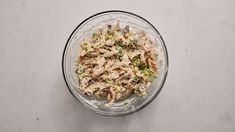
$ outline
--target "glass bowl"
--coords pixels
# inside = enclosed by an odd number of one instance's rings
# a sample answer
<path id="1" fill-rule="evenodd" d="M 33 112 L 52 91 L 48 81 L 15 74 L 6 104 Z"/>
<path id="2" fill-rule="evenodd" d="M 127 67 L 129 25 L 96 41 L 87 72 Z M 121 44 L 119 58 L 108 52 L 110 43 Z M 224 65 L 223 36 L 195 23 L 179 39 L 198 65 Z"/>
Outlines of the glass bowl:
<path id="1" fill-rule="evenodd" d="M 166 47 L 164 42 L 160 34 L 157 30 L 152 24 L 142 17 L 132 13 L 123 11 L 112 10 L 114 11 L 107 11 L 98 13 L 86 19 L 77 26 L 68 39 L 64 49 L 62 61 L 62 65 L 63 75 L 66 83 L 69 90 L 76 99 L 88 109 L 93 111 L 98 114 L 108 116 L 118 116 L 130 114 L 136 112 L 145 107 L 156 97 L 161 90 L 165 82 L 168 70 L 168 56 Z M 108 24 L 116 24 L 118 20 L 121 27 L 128 25 L 133 29 L 141 30 L 146 32 L 151 41 L 156 45 L 158 54 L 158 61 L 157 59 L 158 69 L 157 78 L 152 82 L 150 87 L 147 90 L 147 95 L 143 97 L 144 96 L 133 95 L 129 97 L 124 100 L 115 102 L 114 104 L 109 107 L 105 107 L 106 101 L 104 100 L 97 100 L 93 97 L 90 97 L 83 94 L 78 87 L 77 78 L 75 74 L 75 61 L 79 51 L 80 42 L 84 40 L 84 38 L 91 36 L 93 30 L 95 30 L 100 27 L 104 26 Z"/>

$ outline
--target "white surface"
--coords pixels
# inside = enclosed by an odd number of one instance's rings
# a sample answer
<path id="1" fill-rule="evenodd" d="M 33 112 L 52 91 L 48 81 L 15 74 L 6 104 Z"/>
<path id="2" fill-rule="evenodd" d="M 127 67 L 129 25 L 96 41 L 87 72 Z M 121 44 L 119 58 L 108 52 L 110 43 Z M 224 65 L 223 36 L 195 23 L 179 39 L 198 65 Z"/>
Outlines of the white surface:
<path id="1" fill-rule="evenodd" d="M 64 1 L 60 0 L 56 1 L 48 0 L 43 1 L 35 0 L 0 0 L 0 101 L 0 132 L 89 132 L 93 131 L 100 132 L 106 131 L 111 132 L 125 132 L 129 131 L 138 132 L 188 132 L 192 131 L 197 132 L 235 132 L 235 58 L 235 0 L 209 0 L 205 1 L 201 0 L 194 1 L 180 0 L 176 1 L 164 0 L 159 1 L 129 0 L 121 0 L 113 1 L 107 0 L 98 2 L 92 5 L 90 0 L 80 1 L 76 0 Z M 146 108 L 134 114 L 127 116 L 114 118 L 99 116 L 82 108 L 71 95 L 67 89 L 62 76 L 61 67 L 61 59 L 64 46 L 67 39 L 76 26 L 83 20 L 94 13 L 110 9 L 120 9 L 132 12 L 141 15 L 152 23 L 161 33 L 166 43 L 169 53 L 170 65 L 168 77 L 165 86 L 157 98 Z"/>

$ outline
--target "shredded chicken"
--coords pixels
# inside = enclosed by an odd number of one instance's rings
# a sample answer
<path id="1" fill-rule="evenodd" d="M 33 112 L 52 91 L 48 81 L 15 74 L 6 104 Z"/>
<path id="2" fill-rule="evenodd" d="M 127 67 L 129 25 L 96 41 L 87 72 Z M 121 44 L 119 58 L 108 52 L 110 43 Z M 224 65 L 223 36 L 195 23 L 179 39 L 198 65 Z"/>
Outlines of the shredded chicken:
<path id="1" fill-rule="evenodd" d="M 150 85 L 150 84 L 156 76 L 158 67 L 157 66 L 157 54 L 154 49 L 153 42 L 150 41 L 145 32 L 133 32 L 128 25 L 122 28 L 120 27 L 119 22 L 114 25 L 107 25 L 107 27 L 101 27 L 98 31 L 93 33 L 91 37 L 82 42 L 77 59 L 76 64 L 76 69 L 75 69 L 79 82 L 79 87 L 86 95 L 90 96 L 94 96 L 98 98 L 105 98 L 108 102 L 109 107 L 113 103 L 130 95 L 135 93 L 139 95 L 146 95 L 146 91 Z"/>

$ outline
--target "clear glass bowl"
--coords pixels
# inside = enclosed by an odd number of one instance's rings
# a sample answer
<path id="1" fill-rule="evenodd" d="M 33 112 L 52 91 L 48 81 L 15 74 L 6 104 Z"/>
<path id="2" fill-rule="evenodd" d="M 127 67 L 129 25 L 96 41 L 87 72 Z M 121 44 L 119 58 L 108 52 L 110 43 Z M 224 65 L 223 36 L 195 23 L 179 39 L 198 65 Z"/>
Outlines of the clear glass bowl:
<path id="1" fill-rule="evenodd" d="M 164 42 L 160 34 L 154 26 L 149 22 L 145 19 L 135 14 L 129 12 L 123 11 L 118 11 L 107 11 L 96 14 L 86 19 L 77 26 L 70 36 L 68 40 L 64 49 L 62 61 L 62 68 L 65 81 L 69 89 L 73 96 L 87 108 L 99 114 L 109 116 L 118 116 L 130 114 L 138 111 L 148 105 L 158 94 L 161 90 L 165 82 L 168 70 L 168 56 L 166 47 Z M 85 38 L 91 36 L 92 31 L 100 27 L 104 26 L 108 24 L 116 24 L 118 20 L 121 27 L 128 25 L 133 29 L 145 31 L 150 38 L 157 47 L 158 57 L 158 74 L 157 78 L 153 81 L 151 85 L 147 91 L 147 96 L 144 97 L 136 95 L 133 95 L 124 100 L 116 102 L 110 107 L 105 107 L 106 100 L 97 100 L 93 97 L 89 97 L 83 94 L 78 87 L 74 70 L 75 60 L 78 54 L 79 50 L 80 42 Z"/>

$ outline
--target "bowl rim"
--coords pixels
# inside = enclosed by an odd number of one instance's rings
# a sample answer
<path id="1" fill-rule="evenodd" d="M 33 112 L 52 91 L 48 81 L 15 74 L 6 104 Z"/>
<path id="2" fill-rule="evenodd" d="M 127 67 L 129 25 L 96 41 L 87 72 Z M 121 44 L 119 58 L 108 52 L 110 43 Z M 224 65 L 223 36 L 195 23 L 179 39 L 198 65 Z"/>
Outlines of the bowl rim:
<path id="1" fill-rule="evenodd" d="M 76 100 L 80 103 L 87 109 L 90 111 L 92 111 L 99 115 L 106 116 L 116 117 L 121 116 L 129 115 L 137 112 L 141 110 L 150 104 L 158 95 L 162 89 L 164 85 L 168 74 L 169 64 L 169 58 L 167 48 L 165 44 L 164 40 L 162 36 L 159 32 L 149 21 L 142 17 L 138 15 L 128 11 L 118 10 L 106 10 L 108 11 L 103 11 L 90 16 L 84 20 L 77 26 L 76 27 L 70 35 L 66 42 L 65 46 L 63 50 L 62 59 L 62 72 L 64 80 L 66 84 L 67 88 Z M 77 29 L 84 23 L 90 19 L 94 17 L 98 16 L 102 14 L 106 14 L 108 13 L 121 13 L 135 16 L 135 17 L 139 18 L 151 26 L 157 33 L 163 44 L 163 47 L 165 51 L 166 55 L 166 64 L 165 68 L 166 70 L 163 78 L 162 83 L 159 88 L 156 92 L 154 96 L 151 98 L 144 104 L 136 109 L 135 110 L 122 113 L 112 114 L 101 113 L 94 110 L 90 108 L 81 102 L 74 94 L 69 86 L 69 85 L 66 79 L 64 65 L 65 61 L 65 53 L 67 49 L 69 42 L 72 37 Z"/>

